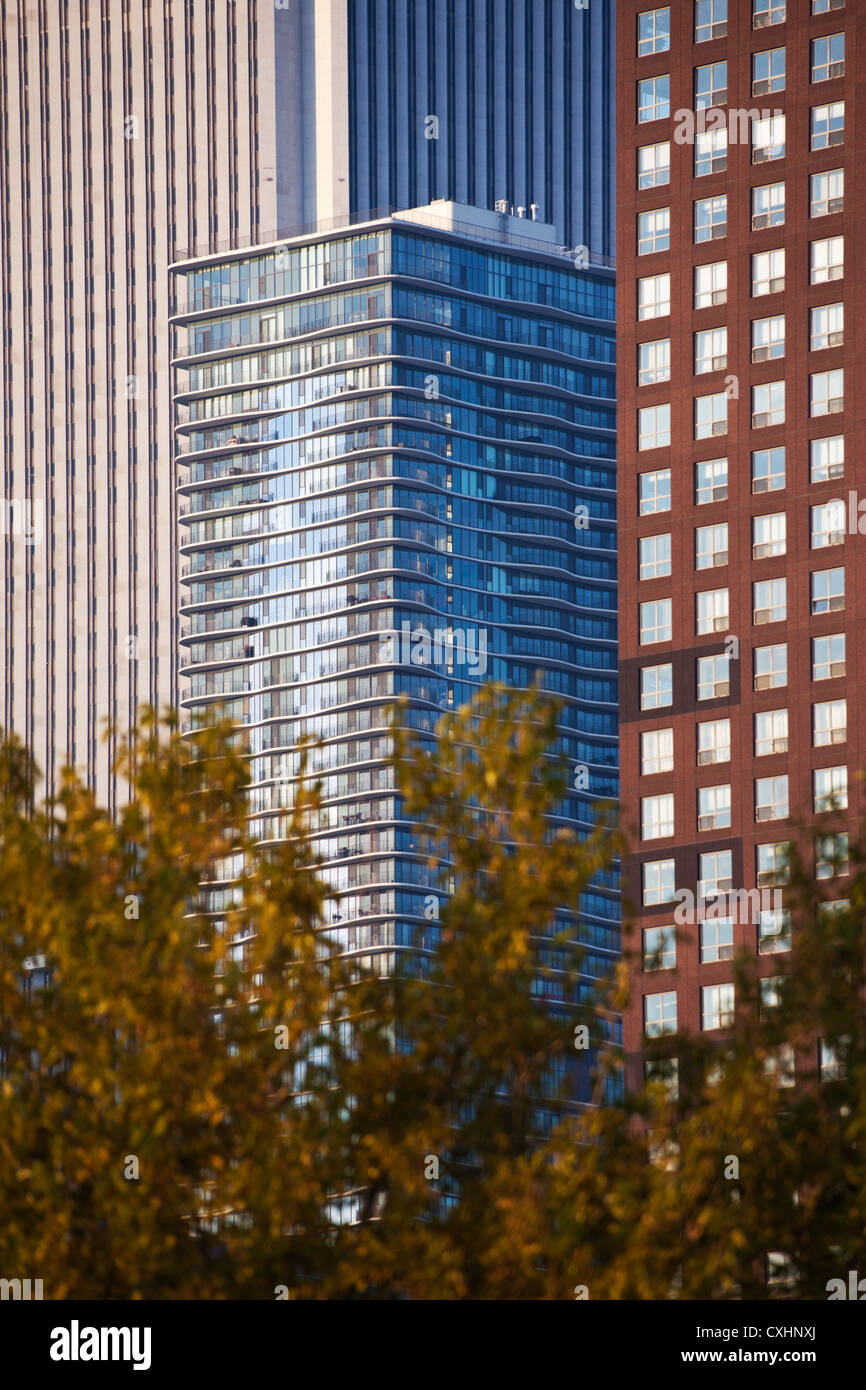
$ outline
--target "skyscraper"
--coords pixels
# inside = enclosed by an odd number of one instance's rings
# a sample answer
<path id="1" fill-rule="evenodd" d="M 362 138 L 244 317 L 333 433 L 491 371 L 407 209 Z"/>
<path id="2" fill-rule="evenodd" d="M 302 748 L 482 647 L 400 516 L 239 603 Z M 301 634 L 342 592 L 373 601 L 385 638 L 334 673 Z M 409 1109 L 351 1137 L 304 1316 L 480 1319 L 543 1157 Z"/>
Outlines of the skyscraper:
<path id="1" fill-rule="evenodd" d="M 643 941 L 625 1033 L 638 1081 L 642 1038 L 668 1036 L 674 1060 L 677 1030 L 704 1031 L 723 1042 L 736 1014 L 732 957 L 743 946 L 756 955 L 769 999 L 796 931 L 778 897 L 793 820 L 818 818 L 820 830 L 803 848 L 829 900 L 844 899 L 848 820 L 863 809 L 856 774 L 866 759 L 866 733 L 856 698 L 864 562 L 857 510 L 863 334 L 857 330 L 864 278 L 856 263 L 856 168 L 862 155 L 857 71 L 863 43 L 863 7 L 835 0 L 699 0 L 680 6 L 623 5 L 618 34 L 618 244 L 619 248 L 621 641 L 623 807 L 639 841 L 628 875 Z"/>
<path id="2" fill-rule="evenodd" d="M 51 5 L 6 4 L 0 9 L 2 156 L 0 163 L 0 289 L 2 293 L 4 400 L 0 643 L 3 653 L 0 721 L 32 745 L 51 789 L 64 759 L 73 761 L 110 805 L 118 795 L 101 732 L 106 719 L 128 732 L 139 703 L 177 700 L 177 568 L 169 364 L 169 265 L 192 248 L 214 251 L 259 243 L 280 229 L 356 218 L 381 205 L 411 206 L 444 196 L 554 222 L 559 240 L 605 256 L 612 252 L 612 20 L 609 0 L 580 12 L 567 0 L 140 0 L 59 0 Z"/>
<path id="3" fill-rule="evenodd" d="M 175 347 L 178 475 L 181 530 L 182 696 L 187 721 L 217 702 L 245 732 L 252 752 L 254 832 L 265 842 L 285 835 L 304 735 L 323 741 L 312 762 L 324 789 L 316 844 L 337 897 L 331 929 L 344 946 L 387 972 L 425 924 L 434 945 L 442 886 L 402 809 L 388 766 L 388 706 L 401 694 L 409 697 L 407 722 L 429 737 L 441 712 L 464 703 L 485 679 L 525 688 L 537 676 L 563 700 L 560 748 L 581 772 L 560 812 L 563 823 L 590 826 L 596 801 L 616 797 L 614 286 L 610 269 L 579 269 L 557 247 L 554 227 L 442 203 L 333 232 L 179 265 Z M 609 875 L 584 894 L 582 935 L 588 946 L 586 974 L 600 976 L 620 946 L 615 878 Z M 231 899 L 229 882 L 208 889 L 215 911 Z"/>

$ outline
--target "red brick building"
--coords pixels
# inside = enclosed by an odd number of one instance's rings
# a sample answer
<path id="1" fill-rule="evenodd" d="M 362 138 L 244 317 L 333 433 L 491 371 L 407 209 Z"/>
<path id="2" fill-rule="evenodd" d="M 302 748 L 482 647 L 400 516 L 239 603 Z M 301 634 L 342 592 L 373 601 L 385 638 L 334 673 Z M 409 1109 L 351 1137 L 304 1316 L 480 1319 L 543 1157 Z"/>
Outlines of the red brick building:
<path id="1" fill-rule="evenodd" d="M 866 177 L 860 167 L 866 154 L 866 5 L 853 0 L 680 0 L 663 7 L 627 0 L 617 7 L 617 123 L 621 769 L 623 818 L 634 848 L 624 876 L 643 946 L 624 1032 L 635 1081 L 641 1076 L 641 1039 L 675 1032 L 704 1029 L 723 1039 L 733 1017 L 732 953 L 746 943 L 769 981 L 783 973 L 792 930 L 776 899 L 730 899 L 706 911 L 715 894 L 774 887 L 792 819 L 818 817 L 840 834 L 864 804 L 857 772 L 866 766 L 866 715 L 858 697 L 866 682 L 866 459 L 863 452 L 866 336 Z M 817 846 L 814 869 L 831 899 L 845 899 L 845 874 L 831 872 L 830 854 L 845 850 L 842 838 Z M 695 894 L 688 923 L 673 934 L 676 889 Z"/>

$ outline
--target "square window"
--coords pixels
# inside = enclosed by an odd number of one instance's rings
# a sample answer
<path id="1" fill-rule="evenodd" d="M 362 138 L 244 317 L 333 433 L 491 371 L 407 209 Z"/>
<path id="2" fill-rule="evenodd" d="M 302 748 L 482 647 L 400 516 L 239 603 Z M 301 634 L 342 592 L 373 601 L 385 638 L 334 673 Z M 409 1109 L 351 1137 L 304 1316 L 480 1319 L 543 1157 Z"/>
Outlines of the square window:
<path id="1" fill-rule="evenodd" d="M 845 606 L 845 572 L 843 567 L 813 572 L 810 577 L 811 583 L 811 612 L 813 616 L 843 610 Z"/>
<path id="2" fill-rule="evenodd" d="M 675 1103 L 679 1098 L 678 1079 L 678 1058 L 656 1058 L 645 1060 L 645 1078 L 647 1086 L 661 1086 L 667 1099 L 671 1103 Z"/>
<path id="3" fill-rule="evenodd" d="M 696 133 L 694 143 L 694 176 L 699 177 L 725 171 L 727 167 L 728 132 L 726 128 Z"/>
<path id="4" fill-rule="evenodd" d="M 658 970 L 676 968 L 676 930 L 672 924 L 645 929 L 643 933 L 644 950 L 643 954 L 644 970 L 648 972 Z"/>
<path id="5" fill-rule="evenodd" d="M 787 581 L 785 577 L 780 578 L 756 582 L 752 584 L 753 600 L 753 622 L 758 625 L 787 620 L 786 589 Z"/>
<path id="6" fill-rule="evenodd" d="M 719 392 L 694 398 L 694 436 L 696 440 L 716 437 L 727 433 L 727 393 Z"/>
<path id="7" fill-rule="evenodd" d="M 640 604 L 640 641 L 642 645 L 656 643 L 671 640 L 671 599 L 659 599 Z"/>
<path id="8" fill-rule="evenodd" d="M 653 53 L 670 50 L 670 7 L 664 7 L 639 13 L 637 18 L 638 32 L 638 56 L 646 56 Z"/>
<path id="9" fill-rule="evenodd" d="M 694 309 L 721 305 L 727 303 L 727 262 L 722 261 L 696 266 L 694 270 Z"/>
<path id="10" fill-rule="evenodd" d="M 697 766 L 703 766 L 730 761 L 731 749 L 731 727 L 729 718 L 698 722 L 696 731 L 697 741 Z"/>
<path id="11" fill-rule="evenodd" d="M 639 474 L 639 515 L 646 515 L 671 510 L 671 473 L 670 468 Z"/>
<path id="12" fill-rule="evenodd" d="M 814 842 L 815 864 L 815 878 L 821 880 L 848 874 L 850 869 L 849 854 L 849 837 L 847 832 L 839 832 L 815 837 Z M 831 904 L 823 904 L 825 908 Z"/>
<path id="13" fill-rule="evenodd" d="M 764 1074 L 776 1077 L 777 1085 L 782 1088 L 793 1087 L 796 1083 L 795 1056 L 793 1047 L 789 1044 L 783 1044 L 764 1057 Z M 767 1282 L 770 1287 L 792 1287 L 796 1276 L 789 1264 L 774 1263 L 771 1267 L 768 1262 Z M 779 1258 L 781 1252 L 774 1252 L 775 1258 Z"/>
<path id="14" fill-rule="evenodd" d="M 839 434 L 810 441 L 810 482 L 815 483 L 841 478 L 844 474 L 844 437 Z"/>
<path id="15" fill-rule="evenodd" d="M 782 225 L 785 221 L 785 182 L 778 182 L 752 188 L 751 213 L 751 230 L 761 230 Z"/>
<path id="16" fill-rule="evenodd" d="M 638 385 L 650 385 L 670 379 L 670 338 L 666 338 L 638 344 Z"/>
<path id="17" fill-rule="evenodd" d="M 831 1082 L 844 1079 L 846 1072 L 843 1049 L 840 1038 L 839 1044 L 834 1044 L 822 1037 L 818 1043 L 819 1077 L 822 1082 Z"/>
<path id="18" fill-rule="evenodd" d="M 846 673 L 846 639 L 844 633 L 838 633 L 812 639 L 812 679 L 816 681 L 843 677 Z"/>
<path id="19" fill-rule="evenodd" d="M 838 33 L 811 40 L 811 79 L 813 83 L 825 81 L 844 76 L 845 68 L 845 33 Z"/>
<path id="20" fill-rule="evenodd" d="M 670 246 L 670 208 L 666 207 L 638 213 L 638 254 L 643 255 L 668 250 Z"/>
<path id="21" fill-rule="evenodd" d="M 778 115 L 753 119 L 751 129 L 751 163 L 756 164 L 784 158 L 786 147 L 786 119 L 784 115 Z"/>
<path id="22" fill-rule="evenodd" d="M 783 314 L 752 320 L 751 326 L 751 361 L 755 363 L 779 359 L 785 356 L 786 330 L 785 316 Z"/>
<path id="23" fill-rule="evenodd" d="M 817 813 L 847 809 L 848 805 L 848 777 L 847 766 L 842 765 L 827 768 L 815 769 L 813 773 L 813 811 Z"/>
<path id="24" fill-rule="evenodd" d="M 821 548 L 844 544 L 846 519 L 844 502 L 840 499 L 832 499 L 827 503 L 810 507 L 810 545 L 812 549 Z"/>
<path id="25" fill-rule="evenodd" d="M 647 1038 L 677 1033 L 677 998 L 676 991 L 667 991 L 644 996 L 644 1027 Z"/>
<path id="26" fill-rule="evenodd" d="M 640 682 L 641 710 L 671 706 L 672 702 L 672 665 L 667 663 L 658 665 L 642 667 L 640 673 Z"/>
<path id="27" fill-rule="evenodd" d="M 673 858 L 647 861 L 642 865 L 642 898 L 644 906 L 653 906 L 675 901 L 675 862 Z"/>
<path id="28" fill-rule="evenodd" d="M 729 783 L 699 788 L 697 793 L 698 809 L 698 831 L 708 831 L 731 828 L 731 791 Z"/>
<path id="29" fill-rule="evenodd" d="M 727 195 L 723 194 L 694 201 L 694 238 L 695 244 L 727 236 Z"/>
<path id="30" fill-rule="evenodd" d="M 760 96 L 784 90 L 786 79 L 786 49 L 781 47 L 752 53 L 752 96 Z"/>
<path id="31" fill-rule="evenodd" d="M 847 699 L 842 699 L 813 703 L 812 712 L 813 746 L 818 747 L 838 745 L 847 742 Z"/>
<path id="32" fill-rule="evenodd" d="M 706 986 L 701 989 L 702 1029 L 706 1031 L 733 1027 L 734 1019 L 734 985 L 730 983 L 720 985 Z"/>
<path id="33" fill-rule="evenodd" d="M 671 837 L 674 833 L 674 798 L 672 793 L 641 798 L 641 839 L 648 840 Z"/>
<path id="34" fill-rule="evenodd" d="M 759 822 L 786 818 L 789 813 L 789 781 L 787 773 L 777 776 L 756 779 L 754 784 L 755 794 L 755 821 Z"/>
<path id="35" fill-rule="evenodd" d="M 788 709 L 781 709 L 755 714 L 755 756 L 770 756 L 788 752 Z"/>
<path id="36" fill-rule="evenodd" d="M 695 495 L 696 505 L 701 505 L 726 500 L 728 495 L 728 458 L 719 458 L 695 464 Z"/>
<path id="37" fill-rule="evenodd" d="M 673 728 L 647 731 L 641 733 L 641 775 L 653 775 L 664 772 L 672 771 L 674 766 Z"/>
<path id="38" fill-rule="evenodd" d="M 785 252 L 783 248 L 754 254 L 751 258 L 752 274 L 752 296 L 757 297 L 782 292 L 785 288 Z"/>
<path id="39" fill-rule="evenodd" d="M 785 381 L 781 380 L 752 387 L 751 394 L 751 425 L 753 429 L 768 427 L 785 423 Z"/>
<path id="40" fill-rule="evenodd" d="M 700 331 L 694 334 L 695 375 L 725 370 L 727 366 L 727 352 L 728 330 L 726 326 Z"/>
<path id="41" fill-rule="evenodd" d="M 725 60 L 696 67 L 694 71 L 694 110 L 706 109 L 724 104 L 727 100 L 727 63 Z"/>
<path id="42" fill-rule="evenodd" d="M 695 7 L 695 44 L 725 36 L 727 32 L 728 8 L 728 0 L 696 0 Z"/>
<path id="43" fill-rule="evenodd" d="M 786 17 L 786 5 L 785 0 L 753 0 L 752 9 L 752 25 L 753 29 L 766 27 L 784 22 Z"/>
<path id="44" fill-rule="evenodd" d="M 668 73 L 638 81 L 637 86 L 637 116 L 639 124 L 670 117 L 670 79 Z"/>
<path id="45" fill-rule="evenodd" d="M 670 141 L 665 141 L 639 147 L 637 153 L 637 183 L 638 189 L 663 186 L 670 183 Z"/>
<path id="46" fill-rule="evenodd" d="M 727 565 L 728 561 L 728 523 L 724 522 L 695 528 L 695 568 L 698 570 Z"/>
<path id="47" fill-rule="evenodd" d="M 787 686 L 787 644 L 783 643 L 768 646 L 756 647 L 753 653 L 753 684 L 756 691 Z"/>
<path id="48" fill-rule="evenodd" d="M 786 482 L 786 458 L 784 445 L 752 452 L 752 493 L 759 493 L 784 489 Z"/>
<path id="49" fill-rule="evenodd" d="M 844 309 L 842 301 L 833 304 L 814 307 L 810 311 L 810 350 L 815 351 L 841 346 L 844 341 Z"/>
<path id="50" fill-rule="evenodd" d="M 760 955 L 782 953 L 791 950 L 791 917 L 790 910 L 781 908 L 760 911 L 758 919 L 758 951 Z"/>
<path id="51" fill-rule="evenodd" d="M 730 625 L 729 610 L 729 592 L 726 587 L 700 592 L 695 595 L 696 609 L 696 635 L 727 631 Z"/>
<path id="52" fill-rule="evenodd" d="M 651 579 L 671 575 L 671 537 L 669 533 L 639 538 L 638 544 L 639 560 L 639 580 Z"/>
<path id="53" fill-rule="evenodd" d="M 838 236 L 810 242 L 810 283 L 815 284 L 828 282 L 842 278 L 844 273 L 844 236 Z"/>
<path id="54" fill-rule="evenodd" d="M 834 370 L 810 374 L 810 416 L 814 417 L 841 412 L 844 407 L 844 370 L 840 368 Z"/>
<path id="55" fill-rule="evenodd" d="M 730 693 L 730 658 L 726 653 L 696 658 L 696 673 L 697 699 L 701 701 L 727 697 Z"/>
<path id="56" fill-rule="evenodd" d="M 759 888 L 772 888 L 784 886 L 790 880 L 789 856 L 790 842 L 785 841 L 756 846 L 756 861 L 757 883 Z"/>
<path id="57" fill-rule="evenodd" d="M 774 513 L 752 517 L 752 557 L 756 560 L 786 554 L 786 513 Z"/>
<path id="58" fill-rule="evenodd" d="M 762 1016 L 781 1005 L 785 981 L 785 976 L 767 977 L 759 981 L 759 1008 Z"/>
<path id="59" fill-rule="evenodd" d="M 665 403 L 655 406 L 645 407 L 638 410 L 638 451 L 670 446 L 670 403 Z"/>
<path id="60" fill-rule="evenodd" d="M 700 923 L 700 959 L 702 964 L 713 963 L 733 958 L 734 948 L 733 919 L 729 917 L 708 920 Z"/>
<path id="61" fill-rule="evenodd" d="M 732 874 L 732 854 L 730 850 L 704 852 L 698 855 L 699 870 L 698 891 L 697 896 L 702 899 L 714 898 L 730 893 L 733 887 Z"/>
<path id="62" fill-rule="evenodd" d="M 670 277 L 669 272 L 657 275 L 639 278 L 637 283 L 638 287 L 638 320 L 668 316 L 670 312 Z"/>
<path id="63" fill-rule="evenodd" d="M 810 115 L 810 147 L 813 152 L 841 145 L 844 141 L 845 113 L 845 105 L 844 100 L 812 107 Z"/>

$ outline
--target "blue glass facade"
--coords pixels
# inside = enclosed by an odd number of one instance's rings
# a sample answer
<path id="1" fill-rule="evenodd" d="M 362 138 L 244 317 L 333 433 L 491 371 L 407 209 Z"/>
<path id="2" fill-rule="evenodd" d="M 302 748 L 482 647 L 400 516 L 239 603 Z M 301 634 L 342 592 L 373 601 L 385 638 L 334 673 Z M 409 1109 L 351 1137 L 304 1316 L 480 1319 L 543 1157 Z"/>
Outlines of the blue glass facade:
<path id="1" fill-rule="evenodd" d="M 283 836 L 304 735 L 323 741 L 311 760 L 324 792 L 315 841 L 336 898 L 331 928 L 345 948 L 384 972 L 422 931 L 434 947 L 439 883 L 403 814 L 388 770 L 388 707 L 400 693 L 409 696 L 409 723 L 430 736 L 441 711 L 460 705 L 486 679 L 524 688 L 539 676 L 563 700 L 559 747 L 582 772 L 560 812 L 566 822 L 589 826 L 596 801 L 617 796 L 616 687 L 614 287 L 612 273 L 580 269 L 558 254 L 494 247 L 387 219 L 360 230 L 178 267 L 175 327 L 176 455 L 180 488 L 182 701 L 187 721 L 217 702 L 246 733 L 253 758 L 253 830 L 264 842 Z M 585 894 L 581 931 L 588 948 L 586 974 L 596 976 L 619 949 L 619 905 L 611 878 Z M 215 911 L 232 899 L 228 883 L 209 889 Z"/>

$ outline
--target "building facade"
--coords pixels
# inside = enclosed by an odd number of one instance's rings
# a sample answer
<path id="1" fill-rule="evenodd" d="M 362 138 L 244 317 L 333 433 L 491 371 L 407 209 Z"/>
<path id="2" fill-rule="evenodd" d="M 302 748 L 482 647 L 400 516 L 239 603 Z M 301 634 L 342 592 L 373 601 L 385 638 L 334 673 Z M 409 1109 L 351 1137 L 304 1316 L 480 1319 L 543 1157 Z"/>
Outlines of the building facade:
<path id="1" fill-rule="evenodd" d="M 175 703 L 178 695 L 177 618 L 178 586 L 169 358 L 169 265 L 183 255 L 258 244 L 299 223 L 349 222 L 382 205 L 412 206 L 440 197 L 509 208 L 555 223 L 559 240 L 604 256 L 612 252 L 611 0 L 581 12 L 568 0 L 139 0 L 15 0 L 0 7 L 0 296 L 3 324 L 3 390 L 0 650 L 0 725 L 31 745 L 52 792 L 64 761 L 75 764 L 109 807 L 122 796 L 111 770 L 117 736 L 101 741 L 106 720 L 122 735 L 131 732 L 139 705 Z"/>
<path id="2" fill-rule="evenodd" d="M 285 836 L 304 736 L 322 741 L 309 770 L 321 776 L 323 797 L 315 845 L 336 898 L 330 931 L 374 970 L 391 971 L 401 950 L 435 943 L 442 887 L 402 810 L 388 769 L 390 704 L 407 695 L 407 722 L 422 737 L 487 680 L 527 688 L 537 676 L 563 700 L 560 747 L 582 773 L 560 811 L 563 823 L 587 828 L 599 800 L 616 797 L 615 372 L 613 275 L 607 268 L 579 269 L 556 249 L 556 229 L 509 219 L 446 203 L 324 234 L 177 265 L 174 365 L 181 576 L 182 703 L 187 724 L 218 703 L 245 733 L 251 749 L 253 830 L 265 842 Z M 601 975 L 620 949 L 616 880 L 606 875 L 584 895 L 582 923 L 587 975 Z M 208 888 L 213 911 L 232 900 L 228 882 Z"/>
<path id="3" fill-rule="evenodd" d="M 857 262 L 857 166 L 862 160 L 864 14 L 852 0 L 706 0 L 661 7 L 631 1 L 618 8 L 619 475 L 622 806 L 635 845 L 625 877 L 639 932 L 625 1037 L 635 1083 L 641 1079 L 643 1040 L 669 1037 L 675 1059 L 677 1030 L 704 1031 L 722 1041 L 735 1020 L 732 956 L 743 945 L 756 955 L 767 1000 L 784 970 L 793 930 L 780 896 L 787 843 L 798 836 L 829 901 L 845 898 L 846 835 L 863 808 L 858 773 L 866 760 L 866 730 L 857 696 L 866 599 L 862 532 L 856 524 L 858 488 L 863 489 L 864 275 Z M 819 833 L 799 832 L 793 822 L 817 818 Z"/>

